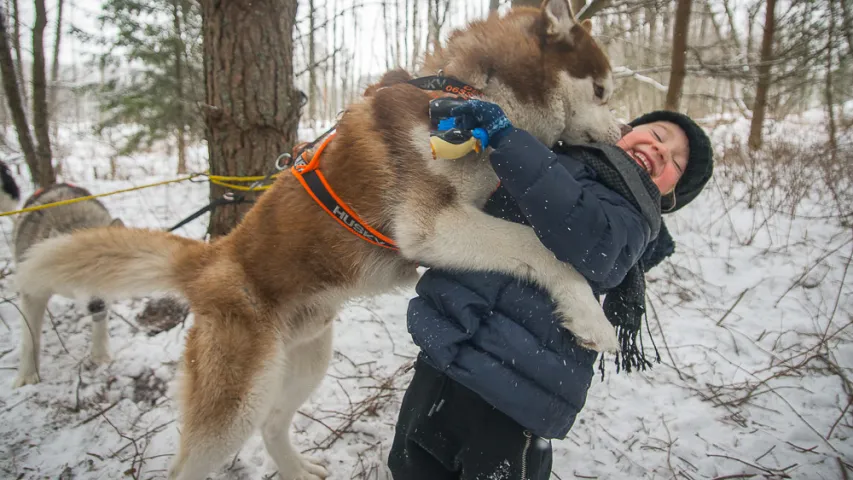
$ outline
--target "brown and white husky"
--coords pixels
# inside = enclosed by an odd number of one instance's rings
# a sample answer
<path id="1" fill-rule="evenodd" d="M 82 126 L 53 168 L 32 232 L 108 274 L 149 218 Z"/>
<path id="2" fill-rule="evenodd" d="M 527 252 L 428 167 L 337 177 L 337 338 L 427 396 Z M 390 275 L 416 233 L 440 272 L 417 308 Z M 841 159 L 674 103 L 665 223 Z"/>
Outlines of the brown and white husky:
<path id="1" fill-rule="evenodd" d="M 332 321 L 343 302 L 408 284 L 415 279 L 417 261 L 433 267 L 505 272 L 537 283 L 551 293 L 568 328 L 590 349 L 616 350 L 616 335 L 582 276 L 567 264 L 561 263 L 542 245 L 531 228 L 485 215 L 480 209 L 499 181 L 483 152 L 455 160 L 433 159 L 429 142 L 428 92 L 399 80 L 398 72 L 387 76 L 360 101 L 348 107 L 322 156 L 321 169 L 331 187 L 367 224 L 394 239 L 400 251 L 375 246 L 355 236 L 331 219 L 292 176 L 283 174 L 230 234 L 209 244 L 157 231 L 112 228 L 94 229 L 40 243 L 17 271 L 21 289 L 33 297 L 88 294 L 109 298 L 148 294 L 155 290 L 178 291 L 190 301 L 195 320 L 187 338 L 181 377 L 181 440 L 168 478 L 184 480 L 202 479 L 213 467 L 236 452 L 257 427 L 283 479 L 314 480 L 327 477 L 326 470 L 311 458 L 298 454 L 291 445 L 288 429 L 295 412 L 323 378 L 331 355 Z M 520 8 L 473 23 L 451 34 L 445 46 L 427 57 L 420 75 L 444 74 L 481 90 L 484 99 L 501 105 L 512 122 L 551 146 L 556 141 L 617 141 L 621 125 L 612 118 L 606 104 L 614 89 L 609 60 L 590 35 L 589 25 L 576 21 L 567 0 L 545 0 L 540 8 Z"/>

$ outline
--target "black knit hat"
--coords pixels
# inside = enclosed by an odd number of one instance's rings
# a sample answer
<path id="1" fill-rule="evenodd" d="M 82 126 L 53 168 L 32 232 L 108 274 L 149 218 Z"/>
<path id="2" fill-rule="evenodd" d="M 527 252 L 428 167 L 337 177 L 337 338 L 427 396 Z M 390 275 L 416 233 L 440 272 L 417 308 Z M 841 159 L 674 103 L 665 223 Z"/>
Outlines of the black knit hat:
<path id="1" fill-rule="evenodd" d="M 633 127 L 658 121 L 666 121 L 678 125 L 685 133 L 688 139 L 689 155 L 686 169 L 672 193 L 661 198 L 661 208 L 663 213 L 674 212 L 691 202 L 702 190 L 713 174 L 713 152 L 709 138 L 702 128 L 697 125 L 692 119 L 685 115 L 677 112 L 660 110 L 648 113 L 637 118 L 628 124 Z"/>

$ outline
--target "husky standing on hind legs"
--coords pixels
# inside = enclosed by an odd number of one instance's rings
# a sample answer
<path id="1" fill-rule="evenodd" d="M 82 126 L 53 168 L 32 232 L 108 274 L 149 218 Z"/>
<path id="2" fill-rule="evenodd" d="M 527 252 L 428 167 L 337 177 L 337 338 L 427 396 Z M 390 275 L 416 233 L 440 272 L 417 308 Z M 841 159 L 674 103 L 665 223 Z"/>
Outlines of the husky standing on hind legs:
<path id="1" fill-rule="evenodd" d="M 615 330 L 605 317 L 586 280 L 571 265 L 558 261 L 529 227 L 488 216 L 480 210 L 499 181 L 484 151 L 453 160 L 433 158 L 430 145 L 429 93 L 390 75 L 344 113 L 333 136 L 326 139 L 309 165 L 292 170 L 297 179 L 282 174 L 231 233 L 208 244 L 159 231 L 136 229 L 92 229 L 40 243 L 20 268 L 17 277 L 24 293 L 69 295 L 82 291 L 110 298 L 149 294 L 153 291 L 178 291 L 188 299 L 195 317 L 187 337 L 180 379 L 180 446 L 168 473 L 171 480 L 201 480 L 225 458 L 232 456 L 256 429 L 261 429 L 264 443 L 283 480 L 319 480 L 328 474 L 314 459 L 300 455 L 290 443 L 289 426 L 297 409 L 321 382 L 331 356 L 332 320 L 343 303 L 353 298 L 377 294 L 415 281 L 417 262 L 449 269 L 503 272 L 537 283 L 551 294 L 565 323 L 579 341 L 596 350 L 618 349 Z M 567 0 L 545 0 L 541 8 L 516 8 L 503 17 L 495 15 L 452 33 L 446 46 L 426 58 L 422 75 L 443 74 L 478 90 L 484 99 L 501 105 L 512 123 L 549 145 L 557 141 L 617 141 L 621 127 L 605 106 L 614 89 L 609 61 L 590 35 L 587 25 L 576 21 Z M 389 242 L 343 229 L 302 187 L 310 164 L 322 171 L 324 180 L 364 225 L 393 239 Z"/>
<path id="2" fill-rule="evenodd" d="M 104 205 L 96 199 L 89 200 L 23 213 L 16 220 L 13 236 L 15 260 L 19 265 L 33 246 L 44 240 L 83 229 L 110 226 L 123 226 L 122 220 L 112 217 Z M 23 316 L 22 320 L 18 375 L 14 383 L 15 387 L 36 383 L 40 380 L 39 374 L 41 329 L 46 307 L 51 295 L 22 291 L 20 299 Z M 103 364 L 110 360 L 107 319 L 108 315 L 105 302 L 101 298 L 93 297 L 88 300 L 87 309 L 92 318 L 92 333 L 90 358 L 96 364 Z M 54 185 L 38 191 L 28 198 L 22 208 L 37 206 L 92 195 L 87 189 L 63 183 Z"/>

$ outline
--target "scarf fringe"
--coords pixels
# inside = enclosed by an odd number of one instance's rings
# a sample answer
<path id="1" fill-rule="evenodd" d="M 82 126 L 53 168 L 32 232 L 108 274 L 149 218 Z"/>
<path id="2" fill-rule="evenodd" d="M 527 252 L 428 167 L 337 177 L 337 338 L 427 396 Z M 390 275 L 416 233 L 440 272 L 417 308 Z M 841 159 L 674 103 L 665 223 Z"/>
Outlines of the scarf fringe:
<path id="1" fill-rule="evenodd" d="M 620 352 L 613 355 L 617 375 L 623 370 L 627 373 L 635 371 L 644 371 L 653 367 L 653 362 L 648 359 L 645 353 L 645 347 L 642 340 L 641 328 L 636 328 L 616 326 L 617 334 L 620 345 Z M 648 318 L 644 311 L 644 317 L 646 325 L 646 329 L 649 334 L 654 350 L 654 363 L 661 363 L 661 357 L 651 334 L 648 322 Z M 601 354 L 599 360 L 599 369 L 602 381 L 604 380 L 605 372 L 605 363 L 604 361 L 606 354 Z M 637 341 L 639 337 L 639 346 Z"/>

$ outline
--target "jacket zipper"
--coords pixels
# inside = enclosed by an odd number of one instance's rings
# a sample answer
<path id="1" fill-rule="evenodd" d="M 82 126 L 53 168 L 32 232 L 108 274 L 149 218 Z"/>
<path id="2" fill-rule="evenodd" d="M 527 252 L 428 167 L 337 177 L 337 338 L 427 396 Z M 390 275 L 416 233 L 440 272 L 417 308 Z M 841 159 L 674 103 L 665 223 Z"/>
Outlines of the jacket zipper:
<path id="1" fill-rule="evenodd" d="M 527 480 L 527 454 L 532 441 L 532 435 L 529 431 L 525 430 L 523 433 L 526 439 L 522 454 L 521 471 L 521 480 Z"/>

